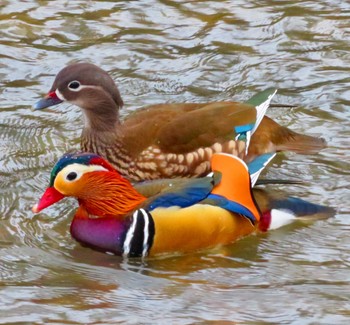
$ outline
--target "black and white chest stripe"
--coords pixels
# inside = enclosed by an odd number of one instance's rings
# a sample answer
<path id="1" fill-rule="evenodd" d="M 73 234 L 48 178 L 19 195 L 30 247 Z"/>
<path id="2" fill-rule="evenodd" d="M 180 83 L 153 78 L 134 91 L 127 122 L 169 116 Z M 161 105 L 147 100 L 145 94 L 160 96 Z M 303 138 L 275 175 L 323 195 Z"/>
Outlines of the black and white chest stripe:
<path id="1" fill-rule="evenodd" d="M 132 222 L 126 234 L 123 246 L 123 257 L 144 257 L 148 255 L 148 253 L 152 246 L 155 232 L 155 228 L 153 219 L 150 213 L 143 209 L 139 209 L 133 213 Z"/>

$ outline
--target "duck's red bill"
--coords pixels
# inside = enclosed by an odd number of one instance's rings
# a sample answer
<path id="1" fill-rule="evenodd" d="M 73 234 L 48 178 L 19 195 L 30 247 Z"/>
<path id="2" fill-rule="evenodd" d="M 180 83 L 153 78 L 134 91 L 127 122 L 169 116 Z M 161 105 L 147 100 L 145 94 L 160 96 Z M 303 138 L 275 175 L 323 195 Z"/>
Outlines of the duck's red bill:
<path id="1" fill-rule="evenodd" d="M 53 187 L 48 187 L 40 199 L 39 202 L 32 207 L 32 211 L 35 213 L 38 213 L 44 209 L 56 203 L 65 197 L 64 196 L 64 195 L 59 192 Z"/>

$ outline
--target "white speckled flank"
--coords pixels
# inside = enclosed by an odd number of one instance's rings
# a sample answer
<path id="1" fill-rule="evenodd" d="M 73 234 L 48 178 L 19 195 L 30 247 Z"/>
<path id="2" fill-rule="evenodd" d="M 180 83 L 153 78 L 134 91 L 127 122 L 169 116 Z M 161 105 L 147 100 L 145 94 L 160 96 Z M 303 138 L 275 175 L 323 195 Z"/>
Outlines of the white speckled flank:
<path id="1" fill-rule="evenodd" d="M 140 169 L 138 171 L 134 171 L 132 175 L 136 175 L 140 180 L 153 179 L 152 175 L 156 174 L 161 177 L 180 177 L 185 175 L 200 176 L 207 174 L 210 170 L 210 165 L 209 160 L 214 152 L 225 152 L 230 154 L 237 155 L 238 149 L 238 141 L 230 140 L 222 144 L 218 143 L 213 144 L 211 147 L 199 148 L 196 150 L 184 154 L 168 153 L 162 153 L 158 147 L 154 146 L 150 146 L 139 155 L 135 162 L 136 169 Z M 241 150 L 245 150 L 244 143 L 241 143 Z"/>
<path id="2" fill-rule="evenodd" d="M 189 153 L 187 154 L 186 155 L 186 160 L 187 164 L 191 165 L 192 164 L 194 160 L 194 156 L 193 153 Z"/>
<path id="3" fill-rule="evenodd" d="M 199 157 L 199 159 L 204 159 L 205 152 L 203 148 L 199 148 L 197 152 Z"/>
<path id="4" fill-rule="evenodd" d="M 222 152 L 222 145 L 219 143 L 215 143 L 212 147 L 215 153 Z"/>
<path id="5" fill-rule="evenodd" d="M 213 154 L 213 150 L 210 148 L 208 147 L 204 149 L 205 153 L 206 154 L 205 159 L 209 159 L 212 155 Z"/>
<path id="6" fill-rule="evenodd" d="M 203 176 L 210 172 L 210 158 L 214 152 L 223 152 L 235 155 L 241 157 L 245 155 L 245 143 L 242 141 L 229 140 L 221 144 L 218 142 L 209 147 L 203 147 L 187 153 L 163 153 L 159 147 L 155 145 L 150 146 L 139 154 L 136 159 L 131 157 L 123 150 L 122 145 L 113 148 L 109 145 L 100 145 L 97 149 L 95 145 L 95 139 L 91 138 L 82 140 L 82 146 L 85 151 L 90 151 L 99 153 L 102 157 L 107 157 L 110 162 L 115 165 L 120 172 L 127 177 L 137 181 L 148 180 L 158 178 L 172 178 L 185 176 L 190 177 Z M 96 139 L 100 144 L 102 139 Z"/>

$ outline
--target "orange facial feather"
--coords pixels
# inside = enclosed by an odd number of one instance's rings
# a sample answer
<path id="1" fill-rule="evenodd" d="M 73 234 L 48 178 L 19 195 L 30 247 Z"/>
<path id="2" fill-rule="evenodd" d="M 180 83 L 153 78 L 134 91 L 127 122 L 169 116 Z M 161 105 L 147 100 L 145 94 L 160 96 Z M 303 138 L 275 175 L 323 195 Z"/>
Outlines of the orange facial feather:
<path id="1" fill-rule="evenodd" d="M 86 173 L 77 181 L 73 184 L 62 184 L 62 181 L 57 180 L 57 184 L 55 181 L 55 187 L 60 190 L 60 188 L 64 191 L 67 196 L 75 196 L 78 200 L 80 205 L 91 215 L 98 217 L 104 217 L 109 216 L 118 218 L 123 217 L 140 205 L 146 199 L 133 188 L 129 181 L 123 178 L 117 178 L 115 172 L 96 171 L 94 172 Z"/>

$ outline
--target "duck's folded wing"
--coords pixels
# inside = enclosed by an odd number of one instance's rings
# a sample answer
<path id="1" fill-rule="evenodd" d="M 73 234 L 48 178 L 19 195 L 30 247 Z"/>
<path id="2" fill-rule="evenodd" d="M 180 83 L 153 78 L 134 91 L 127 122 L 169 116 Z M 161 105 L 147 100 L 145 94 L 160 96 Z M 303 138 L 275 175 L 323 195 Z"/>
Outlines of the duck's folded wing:
<path id="1" fill-rule="evenodd" d="M 255 125 L 257 112 L 254 106 L 246 104 L 230 102 L 215 102 L 207 105 L 197 110 L 178 116 L 161 128 L 158 133 L 156 140 L 160 147 L 166 151 L 170 148 L 173 153 L 184 153 L 191 152 L 200 148 L 210 147 L 216 143 L 223 143 L 226 141 L 234 140 L 237 134 L 235 127 L 247 125 L 252 129 Z"/>
<path id="2" fill-rule="evenodd" d="M 193 205 L 205 199 L 210 193 L 213 188 L 220 180 L 221 176 L 220 172 L 214 172 L 211 177 L 206 177 L 198 179 L 185 179 L 184 182 L 176 181 L 173 186 L 168 186 L 162 189 L 160 193 L 154 197 L 149 199 L 144 206 L 147 210 L 151 211 L 156 208 L 161 207 L 170 207 L 175 206 L 183 208 Z"/>

